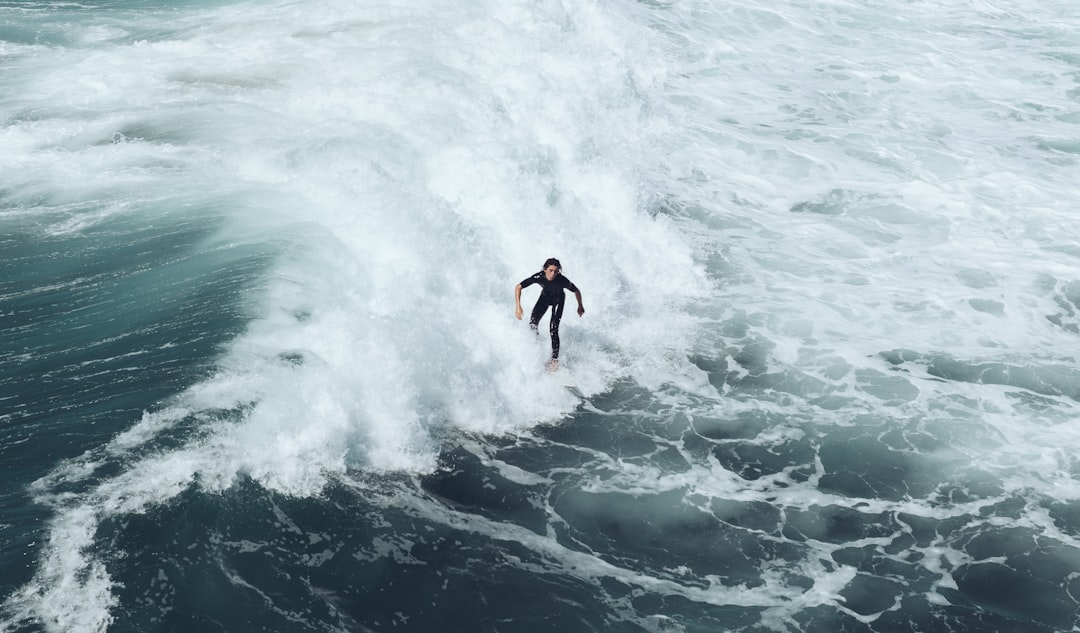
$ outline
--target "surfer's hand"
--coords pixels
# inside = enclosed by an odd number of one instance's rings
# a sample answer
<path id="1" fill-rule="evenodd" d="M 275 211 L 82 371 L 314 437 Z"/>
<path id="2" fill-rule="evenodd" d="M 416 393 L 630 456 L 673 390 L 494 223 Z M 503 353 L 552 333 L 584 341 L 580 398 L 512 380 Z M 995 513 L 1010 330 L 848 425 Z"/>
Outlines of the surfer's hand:
<path id="1" fill-rule="evenodd" d="M 519 306 L 517 306 L 515 311 L 515 315 L 517 319 L 517 320 L 521 320 L 523 315 L 523 309 Z"/>
<path id="2" fill-rule="evenodd" d="M 585 311 L 582 305 L 579 305 L 577 309 L 577 313 L 580 317 L 584 315 Z"/>

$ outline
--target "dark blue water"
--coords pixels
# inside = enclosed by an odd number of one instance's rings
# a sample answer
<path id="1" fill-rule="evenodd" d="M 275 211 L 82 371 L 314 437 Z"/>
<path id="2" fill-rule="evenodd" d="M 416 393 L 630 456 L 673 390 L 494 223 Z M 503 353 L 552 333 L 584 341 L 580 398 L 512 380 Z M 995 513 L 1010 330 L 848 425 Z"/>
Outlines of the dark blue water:
<path id="1" fill-rule="evenodd" d="M 30 579 L 50 512 L 31 500 L 27 487 L 61 461 L 77 457 L 102 445 L 142 415 L 210 373 L 222 344 L 244 327 L 243 298 L 273 256 L 263 247 L 214 248 L 205 242 L 214 230 L 213 218 L 192 208 L 189 217 L 176 220 L 165 218 L 152 225 L 129 219 L 108 222 L 74 235 L 44 236 L 34 220 L 8 223 L 15 231 L 3 237 L 2 287 L 4 328 L 0 382 L 3 389 L 3 425 L 0 429 L 0 455 L 7 475 L 0 486 L 4 511 L 3 530 L 4 589 L 7 594 Z"/>

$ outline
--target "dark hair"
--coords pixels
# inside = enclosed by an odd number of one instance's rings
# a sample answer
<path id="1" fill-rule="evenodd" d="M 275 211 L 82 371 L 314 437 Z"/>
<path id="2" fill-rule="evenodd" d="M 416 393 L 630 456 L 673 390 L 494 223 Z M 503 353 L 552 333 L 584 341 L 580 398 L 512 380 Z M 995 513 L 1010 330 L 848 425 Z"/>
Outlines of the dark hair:
<path id="1" fill-rule="evenodd" d="M 552 265 L 556 266 L 561 271 L 561 264 L 558 259 L 554 258 L 548 258 L 544 263 L 542 270 L 546 270 L 546 268 Z"/>

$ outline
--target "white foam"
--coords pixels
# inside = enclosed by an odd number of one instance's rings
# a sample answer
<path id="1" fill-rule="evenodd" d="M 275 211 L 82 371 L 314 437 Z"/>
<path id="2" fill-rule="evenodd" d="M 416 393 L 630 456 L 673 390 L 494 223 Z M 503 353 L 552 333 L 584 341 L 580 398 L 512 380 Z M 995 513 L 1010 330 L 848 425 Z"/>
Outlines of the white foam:
<path id="1" fill-rule="evenodd" d="M 130 39 L 144 26 L 133 20 L 117 27 L 101 22 L 81 33 L 71 48 L 36 51 L 39 72 L 12 77 L 26 104 L 49 103 L 38 119 L 6 127 L 2 138 L 18 159 L 9 163 L 24 192 L 65 190 L 70 197 L 115 200 L 90 213 L 77 207 L 50 227 L 54 236 L 80 231 L 118 213 L 147 213 L 148 200 L 166 200 L 185 189 L 202 208 L 228 203 L 226 227 L 214 241 L 278 239 L 283 251 L 252 307 L 255 318 L 246 332 L 227 347 L 215 375 L 177 396 L 168 408 L 146 415 L 106 447 L 66 463 L 34 486 L 38 499 L 55 507 L 49 543 L 34 579 L 8 603 L 52 630 L 93 631 L 107 628 L 116 599 L 112 581 L 91 551 L 100 520 L 165 503 L 190 486 L 221 491 L 243 475 L 284 494 L 311 495 L 350 469 L 429 471 L 444 432 L 506 433 L 562 417 L 580 400 L 542 373 L 546 342 L 513 317 L 512 288 L 550 256 L 559 256 L 585 296 L 585 319 L 566 311 L 563 356 L 584 395 L 600 392 L 621 375 L 644 371 L 682 346 L 687 321 L 677 316 L 681 302 L 702 292 L 702 277 L 675 225 L 644 213 L 641 169 L 651 163 L 656 121 L 641 112 L 641 99 L 663 76 L 624 29 L 632 28 L 601 8 L 492 3 L 489 12 L 448 3 L 418 9 L 407 4 L 366 7 L 334 1 L 319 6 L 249 5 L 170 13 L 171 34 L 152 41 Z M 164 431 L 193 418 L 200 428 L 183 447 L 144 457 L 82 495 L 57 494 L 64 484 L 88 481 L 104 461 L 142 452 Z M 524 481 L 530 476 L 506 467 L 507 476 Z"/>
<path id="2" fill-rule="evenodd" d="M 960 362 L 1057 365 L 1077 335 L 1046 317 L 1064 312 L 1062 288 L 1080 274 L 1073 206 L 1077 198 L 1071 71 L 1050 39 L 1008 40 L 986 11 L 960 21 L 947 5 L 878 9 L 828 2 L 822 16 L 800 5 L 719 7 L 702 1 L 657 7 L 517 2 L 364 5 L 335 0 L 169 11 L 169 33 L 140 40 L 140 29 L 156 33 L 158 16 L 87 28 L 70 47 L 2 46 L 0 54 L 20 60 L 5 77 L 0 165 L 21 205 L 49 197 L 48 235 L 70 235 L 122 213 L 149 213 L 180 194 L 227 217 L 217 242 L 272 241 L 281 248 L 272 272 L 253 293 L 251 326 L 223 351 L 217 373 L 135 423 L 106 447 L 60 465 L 33 488 L 56 512 L 37 574 L 8 602 L 54 631 L 104 630 L 116 601 L 111 580 L 90 550 L 100 520 L 167 502 L 192 485 L 222 491 L 243 475 L 283 494 L 312 495 L 349 470 L 427 472 L 445 434 L 515 433 L 566 416 L 581 400 L 542 372 L 546 344 L 512 316 L 512 286 L 555 255 L 584 294 L 585 318 L 563 317 L 564 360 L 586 401 L 627 376 L 673 410 L 701 418 L 759 411 L 783 420 L 756 440 L 764 444 L 796 436 L 807 418 L 823 433 L 857 424 L 868 412 L 918 428 L 961 415 L 978 431 L 926 458 L 939 466 L 983 454 L 973 469 L 1000 475 L 1009 493 L 1076 499 L 1068 455 L 1076 454 L 1075 403 L 1058 396 L 1036 417 L 1019 387 L 939 380 L 916 363 L 895 370 L 879 354 L 895 348 L 948 353 Z M 845 503 L 843 497 L 816 491 L 817 477 L 795 486 L 787 472 L 748 483 L 711 460 L 679 474 L 595 452 L 610 473 L 590 480 L 591 489 L 649 494 L 679 489 L 699 498 L 770 499 L 786 508 Z M 772 578 L 765 594 L 652 579 L 522 533 L 521 538 L 589 578 L 608 576 L 708 603 L 765 605 L 768 622 L 780 628 L 798 608 L 833 603 L 854 572 L 844 567 L 828 570 L 807 555 L 814 590 L 800 593 Z M 736 379 L 751 378 L 750 342 L 760 345 L 765 371 L 815 379 L 853 403 L 833 412 L 780 389 L 745 392 L 714 384 L 686 359 L 691 353 L 724 360 Z M 182 448 L 134 460 L 129 469 L 80 496 L 57 491 L 88 480 L 105 460 L 146 450 L 158 435 L 192 416 L 200 431 Z M 867 512 L 906 511 L 933 518 L 978 513 L 980 505 L 868 500 Z M 1016 2 L 1030 23 L 1059 24 L 1053 6 Z M 496 461 L 487 462 L 523 486 L 545 480 Z M 1032 511 L 1027 524 L 1060 540 L 1048 516 Z M 895 398 L 866 376 L 885 376 L 911 397 Z M 647 213 L 669 202 L 687 212 Z M 707 278 L 703 266 L 721 260 L 724 268 Z"/>

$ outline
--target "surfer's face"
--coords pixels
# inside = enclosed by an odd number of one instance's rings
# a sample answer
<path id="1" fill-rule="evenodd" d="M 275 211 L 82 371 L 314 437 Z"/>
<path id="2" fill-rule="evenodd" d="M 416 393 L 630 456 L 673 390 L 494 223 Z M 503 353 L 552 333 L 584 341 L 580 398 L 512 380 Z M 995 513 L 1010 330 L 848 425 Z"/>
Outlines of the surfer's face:
<path id="1" fill-rule="evenodd" d="M 557 266 L 551 265 L 544 269 L 545 278 L 550 281 L 558 274 L 559 270 Z"/>

